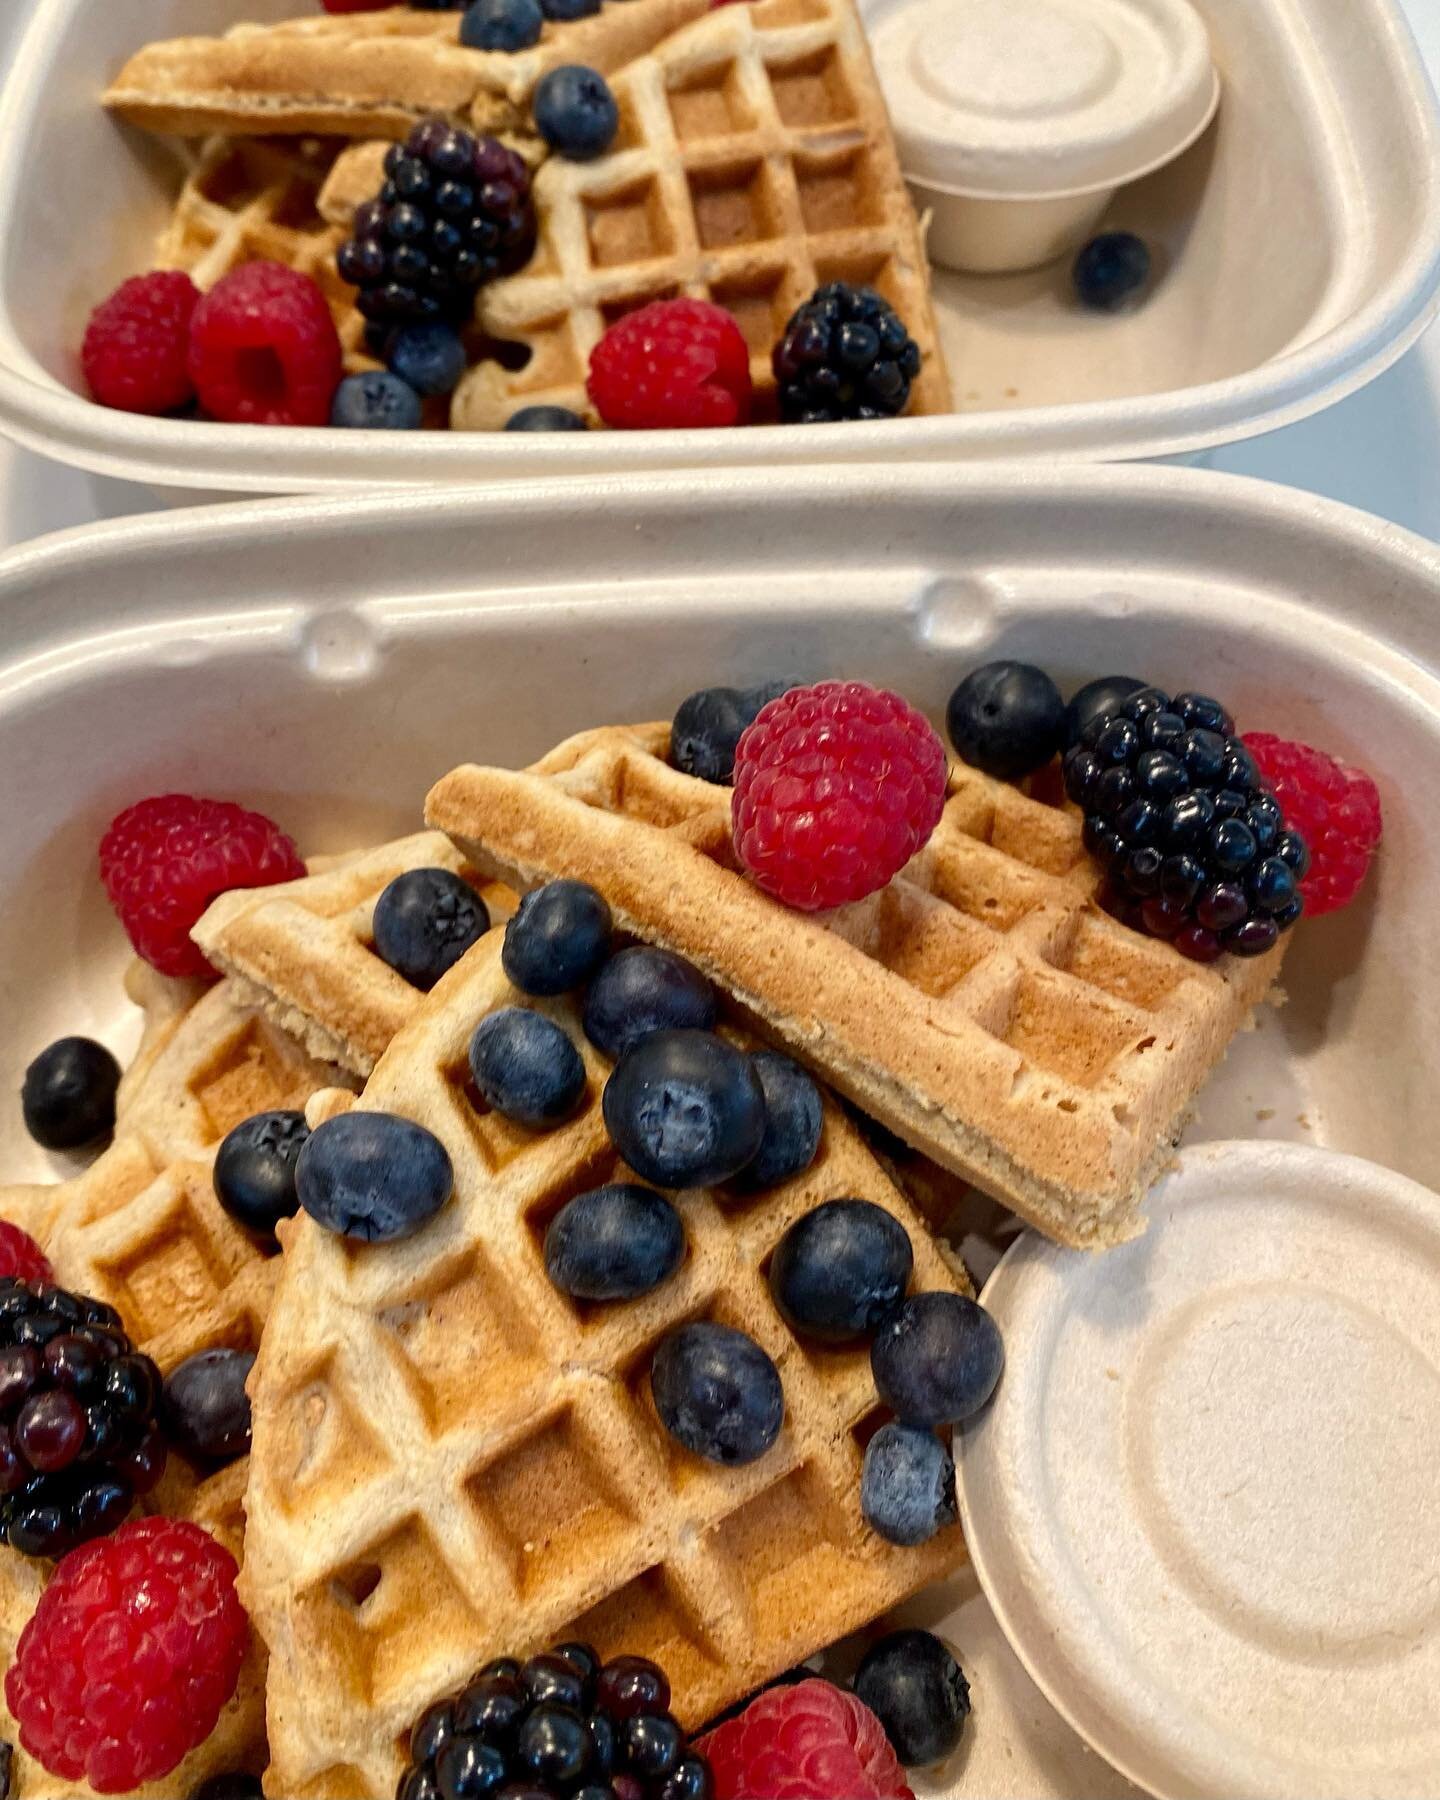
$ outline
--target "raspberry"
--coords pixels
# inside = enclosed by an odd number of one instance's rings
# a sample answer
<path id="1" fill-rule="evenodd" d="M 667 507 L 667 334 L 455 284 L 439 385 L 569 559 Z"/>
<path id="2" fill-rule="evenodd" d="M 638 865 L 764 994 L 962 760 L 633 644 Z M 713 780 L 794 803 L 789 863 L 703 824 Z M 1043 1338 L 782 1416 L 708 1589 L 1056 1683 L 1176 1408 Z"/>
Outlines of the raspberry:
<path id="1" fill-rule="evenodd" d="M 342 374 L 342 351 L 332 316 L 320 288 L 308 277 L 277 262 L 259 261 L 242 265 L 221 279 L 198 303 L 191 322 L 189 370 L 204 409 L 215 419 L 227 422 L 284 425 L 322 425 L 328 423 L 331 401 Z"/>
<path id="2" fill-rule="evenodd" d="M 613 324 L 592 351 L 587 392 L 606 424 L 616 428 L 641 429 L 730 426 L 749 422 L 751 383 L 748 348 L 735 320 L 724 309 L 702 300 L 684 298 L 653 302 Z"/>
<path id="3" fill-rule="evenodd" d="M 265 886 L 302 877 L 306 870 L 292 841 L 270 819 L 231 803 L 171 794 L 144 800 L 116 816 L 100 844 L 101 874 L 107 893 L 138 955 L 166 975 L 195 977 L 214 973 L 190 937 L 190 930 L 213 899 L 234 888 Z"/>
<path id="4" fill-rule="evenodd" d="M 884 886 L 927 841 L 942 813 L 946 784 L 946 757 L 940 739 L 926 719 L 895 694 L 854 683 L 831 681 L 791 691 L 766 705 L 740 738 L 734 758 L 733 830 L 738 859 L 758 885 L 789 906 L 814 912 L 857 900 Z"/>
<path id="5" fill-rule="evenodd" d="M 144 414 L 161 414 L 190 401 L 195 390 L 187 365 L 191 319 L 201 295 L 188 275 L 180 272 L 157 272 L 128 279 L 92 312 L 83 341 L 80 361 L 93 397 L 104 406 Z"/>
<path id="6" fill-rule="evenodd" d="M 249 1626 L 235 1591 L 235 1559 L 202 1528 L 190 1522 L 150 1517 L 124 1526 L 112 1538 L 85 1546 L 62 1559 L 23 1633 L 5 1683 L 6 1700 L 20 1728 L 20 1744 L 52 1774 L 74 1782 L 85 1778 L 98 1793 L 120 1793 L 165 1775 L 210 1734 L 234 1690 L 246 1650 Z"/>
<path id="7" fill-rule="evenodd" d="M 716 1800 L 847 1800 L 913 1800 L 913 1795 L 878 1718 L 853 1695 L 821 1679 L 812 1679 L 762 1692 L 738 1717 L 722 1724 L 698 1742 L 696 1750 L 710 1761 Z"/>
<path id="8" fill-rule="evenodd" d="M 40 1246 L 21 1228 L 0 1218 L 0 1277 L 13 1276 L 30 1285 L 54 1283 L 54 1276 L 51 1267 Z"/>
<path id="9" fill-rule="evenodd" d="M 1263 732 L 1246 733 L 1243 740 L 1284 811 L 1287 825 L 1301 834 L 1310 851 L 1310 867 L 1299 882 L 1306 915 L 1314 917 L 1348 906 L 1360 887 L 1382 833 L 1381 802 L 1375 783 L 1366 772 L 1341 763 L 1322 751 Z"/>

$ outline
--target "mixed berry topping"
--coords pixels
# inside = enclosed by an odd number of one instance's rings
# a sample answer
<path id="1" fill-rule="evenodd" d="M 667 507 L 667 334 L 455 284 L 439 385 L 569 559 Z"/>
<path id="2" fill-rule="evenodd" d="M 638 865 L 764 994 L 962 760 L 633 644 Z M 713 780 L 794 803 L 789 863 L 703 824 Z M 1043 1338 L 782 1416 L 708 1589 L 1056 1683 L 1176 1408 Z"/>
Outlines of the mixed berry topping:
<path id="1" fill-rule="evenodd" d="M 212 1177 L 215 1194 L 225 1212 L 241 1226 L 262 1239 L 273 1239 L 278 1224 L 299 1210 L 295 1178 L 296 1163 L 310 1135 L 303 1113 L 293 1110 L 275 1110 L 257 1114 L 235 1126 L 222 1141 L 214 1161 Z"/>
<path id="2" fill-rule="evenodd" d="M 249 1452 L 251 1439 L 251 1408 L 245 1385 L 256 1359 L 254 1352 L 216 1346 L 199 1352 L 180 1363 L 163 1381 L 161 1413 L 170 1442 L 197 1466 L 208 1467 L 229 1463 Z"/>
<path id="3" fill-rule="evenodd" d="M 943 809 L 947 774 L 944 747 L 928 721 L 896 694 L 855 683 L 832 681 L 791 691 L 766 705 L 740 739 L 735 756 L 732 813 L 735 847 L 740 863 L 758 885 L 787 906 L 808 911 L 830 909 L 862 898 L 887 884 L 931 836 Z"/>
<path id="4" fill-rule="evenodd" d="M 199 300 L 190 322 L 188 366 L 201 405 L 211 418 L 226 422 L 271 425 L 318 426 L 329 422 L 332 399 L 342 374 L 342 352 L 336 327 L 323 293 L 310 277 L 275 260 L 246 263 L 224 276 Z"/>
<path id="5" fill-rule="evenodd" d="M 553 152 L 572 161 L 593 161 L 609 150 L 619 126 L 619 109 L 605 77 L 591 67 L 570 64 L 548 71 L 536 85 L 532 108 L 535 125 Z M 576 0 L 549 0 L 549 6 L 574 4 Z M 583 10 L 561 15 L 553 12 L 548 16 L 583 17 Z"/>
<path id="6" fill-rule="evenodd" d="M 1073 263 L 1072 278 L 1077 296 L 1083 305 L 1095 310 L 1116 311 L 1138 294 L 1148 280 L 1151 267 L 1151 254 L 1145 242 L 1133 233 L 1120 231 L 1101 234 L 1082 247 Z"/>
<path id="7" fill-rule="evenodd" d="M 494 139 L 476 137 L 437 118 L 416 125 L 403 145 L 393 145 L 385 157 L 385 181 L 378 196 L 356 209 L 352 236 L 336 254 L 341 278 L 357 287 L 360 314 L 377 326 L 447 323 L 453 327 L 468 318 L 478 286 L 498 274 L 519 267 L 531 252 L 535 229 L 528 170 L 520 157 Z"/>
<path id="8" fill-rule="evenodd" d="M 1281 807 L 1288 827 L 1300 836 L 1309 852 L 1308 868 L 1292 861 L 1307 916 L 1317 917 L 1347 906 L 1358 892 L 1383 833 L 1379 792 L 1371 776 L 1305 744 L 1286 741 L 1268 733 L 1246 733 L 1242 741 Z"/>
<path id="9" fill-rule="evenodd" d="M 53 1151 L 82 1149 L 110 1136 L 114 1129 L 117 1091 L 122 1071 L 112 1053 L 94 1040 L 74 1035 L 55 1041 L 37 1056 L 27 1068 L 22 1087 L 22 1111 L 27 1130 L 36 1142 Z"/>
<path id="10" fill-rule="evenodd" d="M 248 1623 L 235 1591 L 236 1560 L 204 1530 L 190 1522 L 151 1518 L 124 1525 L 112 1538 L 77 1549 L 60 1563 L 22 1634 L 5 1685 L 7 1703 L 19 1726 L 21 1746 L 52 1774 L 108 1794 L 124 1792 L 167 1774 L 212 1732 L 236 1685 L 248 1641 Z"/>
<path id="11" fill-rule="evenodd" d="M 454 1187 L 453 1167 L 443 1143 L 424 1127 L 393 1114 L 356 1110 L 325 1121 L 307 1138 L 295 1167 L 295 1188 L 302 1208 L 323 1227 L 342 1236 L 365 1242 L 389 1241 L 413 1235 L 449 1201 Z"/>
<path id="12" fill-rule="evenodd" d="M 818 1677 L 765 1690 L 738 1715 L 701 1737 L 696 1748 L 710 1761 L 716 1800 L 844 1800 L 915 1800 L 880 1721 L 861 1699 Z"/>
<path id="13" fill-rule="evenodd" d="M 234 888 L 263 886 L 304 877 L 305 867 L 291 839 L 269 819 L 232 803 L 171 794 L 142 801 L 119 814 L 105 833 L 99 849 L 101 875 L 107 894 L 138 955 L 165 975 L 189 977 L 213 975 L 213 970 L 188 934 L 215 897 Z"/>
<path id="14" fill-rule="evenodd" d="M 660 1667 L 640 1657 L 620 1656 L 604 1664 L 588 1644 L 568 1643 L 525 1661 L 506 1656 L 489 1661 L 463 1690 L 427 1708 L 411 1734 L 409 1766 L 397 1786 L 397 1800 L 460 1800 L 501 1793 L 538 1800 L 714 1800 L 708 1766 L 669 1711 L 670 1684 Z"/>
<path id="15" fill-rule="evenodd" d="M 52 1284 L 54 1279 L 52 1268 L 40 1245 L 24 1229 L 0 1218 L 0 1278 L 13 1277 L 33 1287 Z"/>
<path id="16" fill-rule="evenodd" d="M 752 394 L 749 351 L 735 319 L 723 309 L 705 300 L 683 298 L 652 302 L 612 324 L 591 352 L 588 394 L 606 425 L 624 429 L 708 428 L 748 423 Z"/>
<path id="17" fill-rule="evenodd" d="M 482 898 L 458 875 L 441 867 L 407 870 L 389 883 L 377 900 L 371 922 L 376 953 L 416 988 L 428 992 L 491 926 L 488 910 Z"/>
<path id="18" fill-rule="evenodd" d="M 670 761 L 678 770 L 714 784 L 728 785 L 732 782 L 735 751 L 741 736 L 765 705 L 801 683 L 782 679 L 744 689 L 720 687 L 701 690 L 688 696 L 676 711 L 671 727 Z"/>
<path id="19" fill-rule="evenodd" d="M 897 313 L 872 289 L 836 281 L 823 286 L 791 316 L 772 357 L 782 420 L 800 423 L 895 417 L 908 405 L 912 383 L 921 370 L 921 352 Z"/>
<path id="20" fill-rule="evenodd" d="M 955 1658 L 940 1639 L 925 1630 L 912 1629 L 892 1632 L 873 1645 L 860 1664 L 854 1682 L 856 1696 L 877 1715 L 900 1761 L 909 1767 L 933 1764 L 950 1755 L 958 1746 L 970 1708 L 969 1686 Z"/>
<path id="21" fill-rule="evenodd" d="M 162 1382 L 153 1361 L 135 1350 L 112 1306 L 48 1284 L 33 1285 L 12 1276 L 0 1278 L 0 1540 L 26 1556 L 58 1558 L 77 1545 L 116 1530 L 136 1498 L 149 1492 L 165 1469 L 166 1450 L 156 1417 Z"/>
<path id="22" fill-rule="evenodd" d="M 194 387 L 188 365 L 191 318 L 201 296 L 187 273 L 156 272 L 127 279 L 92 312 L 82 344 L 81 365 L 92 396 L 102 405 L 136 413 L 161 414 L 175 410 L 193 399 Z"/>

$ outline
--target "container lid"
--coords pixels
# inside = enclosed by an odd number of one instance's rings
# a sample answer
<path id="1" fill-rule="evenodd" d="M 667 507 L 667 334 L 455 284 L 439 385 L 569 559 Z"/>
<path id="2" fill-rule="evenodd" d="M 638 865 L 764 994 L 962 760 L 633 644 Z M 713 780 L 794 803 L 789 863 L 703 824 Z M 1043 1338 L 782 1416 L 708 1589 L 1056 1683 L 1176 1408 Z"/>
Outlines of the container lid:
<path id="1" fill-rule="evenodd" d="M 1006 1256 L 982 1296 L 1003 1331 L 1008 1364 L 994 1402 L 957 1445 L 963 1524 L 979 1578 L 1013 1647 L 1057 1708 L 1111 1764 L 1156 1796 L 1434 1797 L 1440 1751 L 1440 1197 L 1371 1163 L 1300 1145 L 1228 1142 L 1189 1149 L 1152 1197 L 1148 1234 L 1103 1256 L 1065 1251 L 1028 1233 Z"/>
<path id="2" fill-rule="evenodd" d="M 873 51 L 906 175 L 953 191 L 997 197 L 1040 198 L 1120 185 L 1173 158 L 1198 136 L 1213 115 L 1220 93 L 1204 22 L 1189 0 L 872 0 L 865 10 Z"/>

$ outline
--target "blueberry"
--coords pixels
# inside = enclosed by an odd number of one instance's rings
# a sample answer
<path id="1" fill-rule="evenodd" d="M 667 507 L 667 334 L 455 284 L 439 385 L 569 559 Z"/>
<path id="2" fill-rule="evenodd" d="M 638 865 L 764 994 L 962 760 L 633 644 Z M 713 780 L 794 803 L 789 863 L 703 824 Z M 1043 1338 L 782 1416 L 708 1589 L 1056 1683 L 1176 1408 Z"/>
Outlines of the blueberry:
<path id="1" fill-rule="evenodd" d="M 422 408 L 419 394 L 399 377 L 387 371 L 368 371 L 346 376 L 336 388 L 331 407 L 330 424 L 334 427 L 351 429 L 418 430 L 422 422 Z"/>
<path id="2" fill-rule="evenodd" d="M 374 947 L 382 959 L 415 987 L 427 992 L 489 928 L 490 920 L 484 901 L 459 875 L 442 868 L 424 868 L 405 872 L 390 882 L 377 900 L 373 916 Z"/>
<path id="3" fill-rule="evenodd" d="M 936 1762 L 955 1751 L 971 1708 L 968 1684 L 958 1664 L 944 1644 L 930 1632 L 914 1629 L 892 1632 L 872 1646 L 855 1673 L 855 1695 L 879 1717 L 899 1761 L 909 1767 Z"/>
<path id="4" fill-rule="evenodd" d="M 779 1373 L 769 1355 L 747 1334 L 711 1321 L 696 1321 L 669 1334 L 657 1348 L 652 1369 L 652 1388 L 657 1412 L 666 1429 L 688 1450 L 713 1462 L 728 1465 L 747 1464 L 760 1458 L 778 1438 L 784 1415 L 784 1398 Z"/>
<path id="5" fill-rule="evenodd" d="M 481 1020 L 471 1037 L 468 1062 L 477 1088 L 488 1105 L 507 1118 L 536 1130 L 553 1126 L 572 1115 L 585 1091 L 586 1077 L 581 1055 L 562 1028 L 549 1018 L 521 1007 L 506 1007 Z"/>
<path id="6" fill-rule="evenodd" d="M 592 161 L 609 149 L 618 128 L 619 112 L 608 83 L 596 70 L 568 63 L 548 72 L 536 86 L 531 107 L 536 126 L 553 151 L 571 160 Z"/>
<path id="7" fill-rule="evenodd" d="M 612 926 L 610 907 L 594 887 L 579 881 L 564 879 L 550 882 L 525 895 L 506 928 L 501 960 L 505 974 L 520 990 L 535 996 L 557 996 L 585 983 L 596 974 L 608 956 Z"/>
<path id="8" fill-rule="evenodd" d="M 877 1390 L 883 1402 L 905 1422 L 933 1427 L 962 1423 L 978 1411 L 992 1395 L 1003 1366 L 1003 1348 L 998 1328 L 985 1309 L 963 1295 L 931 1291 L 907 1298 L 881 1327 L 872 1346 L 871 1362 Z"/>
<path id="9" fill-rule="evenodd" d="M 817 1154 L 823 1119 L 820 1092 L 812 1077 L 790 1058 L 777 1052 L 764 1051 L 753 1054 L 750 1061 L 761 1083 L 765 1104 L 766 1124 L 759 1152 L 734 1180 L 736 1190 L 751 1194 L 789 1181 L 809 1167 Z"/>
<path id="10" fill-rule="evenodd" d="M 553 1789 L 567 1788 L 579 1781 L 590 1759 L 590 1742 L 585 1721 L 577 1711 L 553 1704 L 543 1704 L 533 1709 L 520 1728 L 514 1757 L 515 1771 Z"/>
<path id="11" fill-rule="evenodd" d="M 801 684 L 786 678 L 748 688 L 717 687 L 700 690 L 688 696 L 676 710 L 671 727 L 670 758 L 673 766 L 685 773 L 714 784 L 729 785 L 733 778 L 733 761 L 738 740 L 765 704 Z"/>
<path id="12" fill-rule="evenodd" d="M 446 1204 L 453 1190 L 453 1170 L 447 1150 L 432 1133 L 412 1121 L 385 1113 L 357 1110 L 329 1120 L 314 1131 L 302 1149 L 295 1171 L 296 1188 L 303 1209 L 323 1227 L 358 1241 L 384 1241 L 412 1235 Z"/>
<path id="13" fill-rule="evenodd" d="M 521 408 L 508 419 L 504 427 L 504 431 L 570 432 L 588 430 L 585 419 L 571 409 L 557 405 L 538 404 Z"/>
<path id="14" fill-rule="evenodd" d="M 591 986 L 585 1002 L 583 1022 L 586 1037 L 603 1053 L 615 1061 L 653 1032 L 670 1029 L 711 1030 L 719 1017 L 714 989 L 702 973 L 685 959 L 666 950 L 636 945 L 621 951 L 606 964 Z"/>
<path id="15" fill-rule="evenodd" d="M 904 1296 L 913 1269 L 913 1250 L 907 1231 L 894 1216 L 881 1207 L 861 1198 L 831 1199 L 795 1221 L 780 1240 L 770 1261 L 769 1284 L 777 1307 L 793 1329 L 825 1342 L 844 1342 L 876 1330 Z"/>
<path id="16" fill-rule="evenodd" d="M 251 1409 L 244 1385 L 256 1358 L 253 1352 L 213 1347 L 184 1359 L 165 1379 L 162 1392 L 163 1419 L 171 1442 L 188 1457 L 199 1462 L 229 1462 L 249 1452 L 251 1436 Z"/>
<path id="17" fill-rule="evenodd" d="M 1059 750 L 1065 707 L 1058 689 L 1048 675 L 1033 665 L 1005 660 L 991 662 L 971 672 L 952 693 L 947 709 L 947 729 L 957 753 L 964 761 L 999 779 L 1012 779 L 1038 769 Z"/>
<path id="18" fill-rule="evenodd" d="M 88 1146 L 114 1132 L 115 1100 L 121 1072 L 115 1058 L 105 1047 L 90 1039 L 73 1035 L 53 1042 L 27 1066 L 21 1096 L 24 1122 L 32 1138 L 48 1150 L 72 1150 Z"/>
<path id="19" fill-rule="evenodd" d="M 212 1179 L 216 1195 L 223 1209 L 244 1228 L 261 1236 L 273 1237 L 278 1222 L 294 1215 L 299 1206 L 295 1183 L 295 1164 L 310 1134 L 302 1113 L 290 1109 L 259 1113 L 235 1126 L 223 1140 L 215 1156 Z"/>
<path id="20" fill-rule="evenodd" d="M 604 1120 L 619 1154 L 642 1179 L 670 1188 L 712 1186 L 736 1174 L 758 1154 L 765 1131 L 764 1091 L 749 1057 L 713 1033 L 697 1030 L 668 1030 L 651 1034 L 623 1055 L 605 1085 L 602 1102 Z"/>
<path id="21" fill-rule="evenodd" d="M 457 332 L 442 323 L 402 325 L 389 340 L 386 360 L 391 371 L 418 394 L 431 397 L 450 394 L 458 384 L 467 366 L 466 352 Z"/>
<path id="22" fill-rule="evenodd" d="M 1097 236 L 1081 249 L 1073 263 L 1072 276 L 1078 299 L 1088 308 L 1105 311 L 1116 311 L 1143 286 L 1149 276 L 1151 261 L 1149 249 L 1141 239 L 1129 232 L 1109 232 Z"/>
<path id="23" fill-rule="evenodd" d="M 667 1197 L 634 1183 L 615 1183 L 579 1195 L 566 1204 L 545 1233 L 544 1252 L 546 1268 L 553 1285 L 573 1297 L 591 1301 L 630 1300 L 652 1291 L 677 1270 L 685 1254 L 685 1232 L 679 1215 Z"/>
<path id="24" fill-rule="evenodd" d="M 861 1489 L 861 1507 L 866 1520 L 879 1535 L 894 1544 L 911 1547 L 924 1543 L 958 1518 L 954 1464 L 949 1451 L 933 1432 L 891 1421 L 878 1429 L 865 1450 Z"/>
<path id="25" fill-rule="evenodd" d="M 466 9 L 460 27 L 460 43 L 474 50 L 514 53 L 532 46 L 538 41 L 543 28 L 544 16 L 537 0 L 475 0 Z"/>
<path id="26" fill-rule="evenodd" d="M 1061 731 L 1061 745 L 1068 748 L 1080 742 L 1082 733 L 1092 720 L 1108 718 L 1122 700 L 1147 685 L 1138 678 L 1117 675 L 1098 678 L 1086 684 L 1076 692 L 1064 710 Z"/>

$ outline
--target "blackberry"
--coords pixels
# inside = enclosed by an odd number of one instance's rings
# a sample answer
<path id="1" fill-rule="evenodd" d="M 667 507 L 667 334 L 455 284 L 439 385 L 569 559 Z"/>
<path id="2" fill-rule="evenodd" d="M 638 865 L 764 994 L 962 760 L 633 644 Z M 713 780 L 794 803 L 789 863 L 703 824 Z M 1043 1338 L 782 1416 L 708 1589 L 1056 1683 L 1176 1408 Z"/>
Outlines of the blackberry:
<path id="1" fill-rule="evenodd" d="M 0 1277 L 0 1541 L 29 1556 L 57 1558 L 78 1544 L 116 1530 L 136 1498 L 152 1489 L 165 1467 L 165 1444 L 155 1417 L 162 1384 L 154 1362 L 134 1350 L 113 1307 L 54 1286 Z"/>
<path id="2" fill-rule="evenodd" d="M 894 310 L 873 290 L 835 281 L 821 287 L 792 316 L 771 360 L 778 384 L 781 418 L 787 421 L 805 423 L 894 417 L 908 404 L 911 384 L 920 371 L 921 351 Z"/>
<path id="3" fill-rule="evenodd" d="M 694 1750 L 686 1748 L 684 1733 L 669 1711 L 670 1684 L 659 1667 L 637 1656 L 621 1656 L 604 1665 L 590 1646 L 571 1642 L 522 1663 L 508 1656 L 488 1662 L 462 1691 L 429 1707 L 412 1729 L 409 1765 L 398 1785 L 396 1800 L 437 1800 L 500 1792 L 537 1797 L 629 1794 L 639 1800 L 668 1800 L 679 1794 L 690 1800 L 711 1800 L 714 1791 L 708 1763 Z"/>
<path id="4" fill-rule="evenodd" d="M 1083 842 L 1107 874 L 1100 902 L 1125 924 L 1170 941 L 1191 959 L 1208 963 L 1225 951 L 1244 956 L 1264 954 L 1302 913 L 1296 869 L 1306 852 L 1219 701 L 1190 692 L 1173 697 L 1147 686 L 1087 720 L 1062 762 L 1067 795 L 1084 811 Z"/>
<path id="5" fill-rule="evenodd" d="M 385 158 L 386 180 L 378 196 L 356 208 L 352 237 L 338 250 L 337 267 L 343 279 L 358 288 L 358 310 L 373 325 L 386 328 L 417 323 L 464 323 L 481 283 L 519 267 L 531 253 L 535 229 L 528 171 L 520 156 L 491 138 L 478 139 L 438 118 L 417 124 L 404 143 L 392 146 Z"/>

